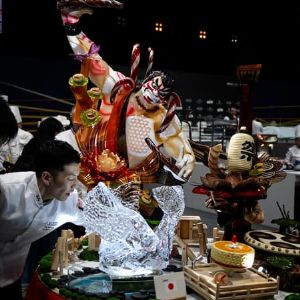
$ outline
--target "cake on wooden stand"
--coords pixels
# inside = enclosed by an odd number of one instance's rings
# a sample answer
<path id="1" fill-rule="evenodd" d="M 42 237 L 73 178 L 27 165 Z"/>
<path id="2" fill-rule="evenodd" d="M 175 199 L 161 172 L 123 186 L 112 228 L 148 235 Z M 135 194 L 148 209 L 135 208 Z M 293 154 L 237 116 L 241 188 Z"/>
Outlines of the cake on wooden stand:
<path id="1" fill-rule="evenodd" d="M 240 271 L 252 267 L 254 261 L 255 253 L 253 248 L 245 244 L 237 242 L 227 241 L 217 241 L 212 244 L 211 249 L 211 260 L 218 264 L 222 266 L 236 271 Z"/>
<path id="2" fill-rule="evenodd" d="M 215 263 L 201 263 L 184 266 L 184 270 L 186 285 L 199 294 L 203 299 L 210 300 L 233 299 L 267 299 L 277 294 L 278 290 L 278 279 L 266 275 L 252 268 L 255 256 L 255 252 L 252 247 L 242 243 L 237 242 L 237 237 L 234 235 L 232 241 L 215 241 L 211 246 L 211 260 Z"/>

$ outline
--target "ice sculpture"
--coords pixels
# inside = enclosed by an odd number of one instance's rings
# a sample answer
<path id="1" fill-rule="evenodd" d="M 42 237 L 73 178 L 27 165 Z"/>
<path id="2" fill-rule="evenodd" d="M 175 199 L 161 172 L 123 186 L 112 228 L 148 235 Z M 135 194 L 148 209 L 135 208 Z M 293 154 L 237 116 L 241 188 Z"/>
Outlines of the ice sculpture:
<path id="1" fill-rule="evenodd" d="M 120 197 L 101 182 L 95 188 L 88 193 L 84 206 L 84 212 L 87 232 L 95 232 L 101 236 L 101 242 L 99 250 L 99 255 L 100 269 L 110 275 L 126 276 L 141 275 L 146 275 L 167 267 L 173 239 L 175 232 L 175 228 L 184 210 L 184 194 L 181 186 L 163 186 L 153 189 L 153 194 L 164 214 L 159 226 L 153 231 L 142 216 L 138 212 L 123 205 Z"/>

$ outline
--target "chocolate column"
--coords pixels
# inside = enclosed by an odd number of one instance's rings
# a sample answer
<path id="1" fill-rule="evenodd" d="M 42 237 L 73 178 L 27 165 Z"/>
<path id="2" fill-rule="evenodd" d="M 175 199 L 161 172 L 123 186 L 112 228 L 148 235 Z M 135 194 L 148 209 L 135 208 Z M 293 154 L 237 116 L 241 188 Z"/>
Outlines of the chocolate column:
<path id="1" fill-rule="evenodd" d="M 253 65 L 244 65 L 238 66 L 237 71 L 237 76 L 240 83 L 240 111 L 239 128 L 245 126 L 247 130 L 247 133 L 251 135 L 252 133 L 253 108 L 253 100 L 254 90 L 255 84 L 259 76 L 262 65 L 260 64 Z"/>

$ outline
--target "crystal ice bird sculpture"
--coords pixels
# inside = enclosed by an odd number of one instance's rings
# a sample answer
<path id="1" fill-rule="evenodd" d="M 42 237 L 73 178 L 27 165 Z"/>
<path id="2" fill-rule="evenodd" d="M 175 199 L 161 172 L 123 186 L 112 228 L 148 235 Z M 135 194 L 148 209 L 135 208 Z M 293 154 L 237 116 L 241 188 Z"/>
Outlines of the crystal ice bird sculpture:
<path id="1" fill-rule="evenodd" d="M 95 188 L 88 193 L 84 204 L 85 224 L 88 233 L 95 232 L 101 236 L 101 243 L 99 249 L 99 257 L 100 269 L 110 275 L 127 276 L 152 274 L 155 271 L 163 269 L 168 266 L 171 248 L 176 226 L 184 210 L 184 195 L 182 187 L 178 186 L 164 186 L 153 189 L 153 195 L 156 199 L 164 214 L 159 226 L 153 231 L 142 216 L 138 212 L 123 205 L 120 197 L 101 182 Z"/>

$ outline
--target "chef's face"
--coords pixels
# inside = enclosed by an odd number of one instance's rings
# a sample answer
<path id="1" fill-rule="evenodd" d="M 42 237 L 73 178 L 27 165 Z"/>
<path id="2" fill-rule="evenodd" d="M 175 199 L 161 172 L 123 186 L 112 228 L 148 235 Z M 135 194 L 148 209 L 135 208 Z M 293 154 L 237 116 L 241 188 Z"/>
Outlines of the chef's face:
<path id="1" fill-rule="evenodd" d="M 300 149 L 300 138 L 296 138 L 295 141 L 295 145 L 298 146 L 296 147 Z"/>
<path id="2" fill-rule="evenodd" d="M 65 165 L 64 170 L 58 172 L 54 174 L 50 174 L 48 190 L 48 194 L 50 194 L 52 199 L 53 198 L 62 201 L 66 200 L 68 197 L 74 190 L 76 186 L 77 182 L 77 178 L 80 172 L 80 164 L 76 163 L 70 163 L 72 164 Z"/>

